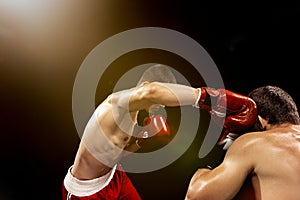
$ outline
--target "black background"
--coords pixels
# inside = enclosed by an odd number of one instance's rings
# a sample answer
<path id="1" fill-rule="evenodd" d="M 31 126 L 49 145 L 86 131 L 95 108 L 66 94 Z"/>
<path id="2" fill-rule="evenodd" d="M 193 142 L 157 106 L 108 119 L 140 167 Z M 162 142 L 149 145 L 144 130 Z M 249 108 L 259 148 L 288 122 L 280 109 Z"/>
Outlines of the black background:
<path id="1" fill-rule="evenodd" d="M 298 79 L 300 35 L 298 28 L 300 20 L 300 10 L 297 6 L 287 7 L 235 7 L 235 5 L 205 7 L 201 4 L 169 1 L 117 1 L 113 2 L 95 1 L 39 1 L 28 0 L 23 2 L 4 1 L 0 2 L 0 107 L 1 138 L 0 151 L 1 160 L 0 175 L 0 199 L 60 199 L 61 184 L 67 170 L 73 162 L 80 139 L 76 131 L 72 114 L 72 90 L 77 71 L 84 59 L 94 47 L 112 35 L 132 28 L 153 26 L 167 28 L 179 31 L 194 39 L 205 48 L 217 65 L 226 87 L 231 90 L 244 94 L 259 86 L 266 85 L 277 85 L 289 92 L 294 98 L 296 103 L 300 103 L 300 95 L 298 91 Z M 183 199 L 191 174 L 204 163 L 197 157 L 202 136 L 198 134 L 193 144 L 183 156 L 171 165 L 155 172 L 139 174 L 128 174 L 144 199 Z M 166 58 L 175 57 L 166 52 L 148 51 L 136 51 L 115 61 L 114 65 L 120 67 L 98 84 L 103 86 L 94 103 L 99 103 L 109 93 L 118 77 L 113 75 L 124 71 L 123 65 L 128 67 L 149 62 L 160 62 L 176 66 L 184 62 L 179 58 L 173 63 Z M 201 86 L 202 82 L 190 72 L 186 72 L 182 69 L 194 87 Z"/>

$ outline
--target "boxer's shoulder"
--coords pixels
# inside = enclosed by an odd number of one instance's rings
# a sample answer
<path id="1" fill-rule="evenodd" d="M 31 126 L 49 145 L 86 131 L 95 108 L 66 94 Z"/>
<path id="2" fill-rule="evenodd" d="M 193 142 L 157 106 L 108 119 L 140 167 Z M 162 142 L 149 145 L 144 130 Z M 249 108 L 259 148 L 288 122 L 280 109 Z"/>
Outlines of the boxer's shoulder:
<path id="1" fill-rule="evenodd" d="M 230 149 L 236 152 L 237 151 L 241 151 L 242 153 L 249 152 L 247 153 L 252 153 L 258 150 L 262 147 L 268 143 L 268 137 L 265 136 L 268 135 L 261 132 L 249 132 L 238 137 L 229 148 Z"/>

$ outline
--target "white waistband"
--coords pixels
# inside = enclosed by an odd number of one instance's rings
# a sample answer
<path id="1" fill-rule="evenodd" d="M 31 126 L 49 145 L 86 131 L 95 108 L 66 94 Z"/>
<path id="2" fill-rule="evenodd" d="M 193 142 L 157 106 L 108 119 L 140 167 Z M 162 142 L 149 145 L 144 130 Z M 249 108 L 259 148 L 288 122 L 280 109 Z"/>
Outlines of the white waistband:
<path id="1" fill-rule="evenodd" d="M 71 174 L 71 170 L 73 166 L 70 167 L 64 180 L 64 185 L 67 191 L 71 194 L 77 196 L 89 196 L 98 192 L 108 185 L 113 177 L 116 169 L 117 165 L 115 165 L 110 172 L 101 177 L 89 180 L 80 180 L 76 178 Z"/>

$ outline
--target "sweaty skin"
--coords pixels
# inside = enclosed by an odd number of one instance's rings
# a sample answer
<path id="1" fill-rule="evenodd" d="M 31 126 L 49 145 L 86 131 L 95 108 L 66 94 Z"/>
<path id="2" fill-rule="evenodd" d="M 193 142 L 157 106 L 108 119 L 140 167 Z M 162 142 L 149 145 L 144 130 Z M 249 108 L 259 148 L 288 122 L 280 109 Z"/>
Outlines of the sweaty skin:
<path id="1" fill-rule="evenodd" d="M 213 170 L 203 169 L 199 169 L 193 176 L 190 182 L 185 200 L 207 199 L 212 200 L 240 199 L 273 200 L 280 200 L 284 199 L 293 200 L 300 200 L 300 125 L 282 124 L 274 127 L 270 127 L 267 131 L 248 133 L 241 136 L 230 146 L 222 164 Z M 245 184 L 243 190 L 240 190 L 246 179 L 251 182 Z"/>

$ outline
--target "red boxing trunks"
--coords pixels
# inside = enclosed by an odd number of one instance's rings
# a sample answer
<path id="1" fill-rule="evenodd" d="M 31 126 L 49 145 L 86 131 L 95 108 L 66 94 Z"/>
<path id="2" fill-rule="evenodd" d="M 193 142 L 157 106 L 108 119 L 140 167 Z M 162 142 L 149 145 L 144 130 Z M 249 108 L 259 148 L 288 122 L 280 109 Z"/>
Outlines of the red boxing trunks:
<path id="1" fill-rule="evenodd" d="M 71 171 L 71 167 L 66 176 L 62 185 L 62 200 L 142 200 L 138 193 L 136 189 L 120 164 L 116 164 L 116 165 L 111 172 L 104 176 L 99 178 L 85 181 L 79 180 L 72 176 Z"/>

